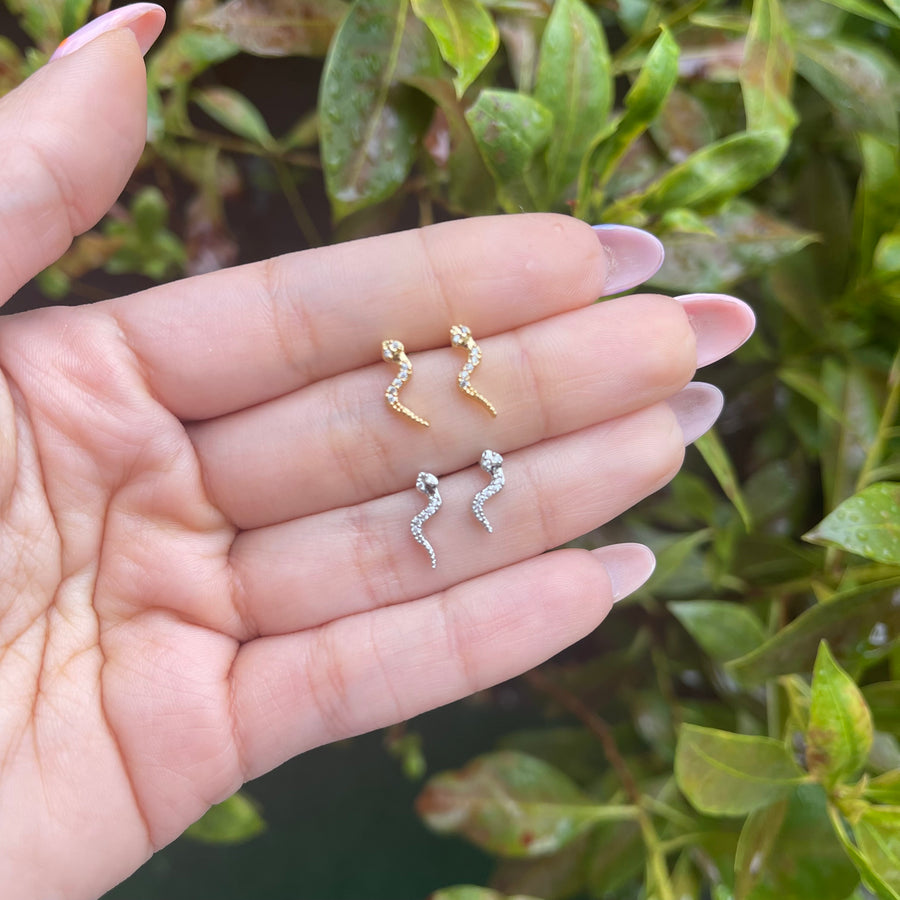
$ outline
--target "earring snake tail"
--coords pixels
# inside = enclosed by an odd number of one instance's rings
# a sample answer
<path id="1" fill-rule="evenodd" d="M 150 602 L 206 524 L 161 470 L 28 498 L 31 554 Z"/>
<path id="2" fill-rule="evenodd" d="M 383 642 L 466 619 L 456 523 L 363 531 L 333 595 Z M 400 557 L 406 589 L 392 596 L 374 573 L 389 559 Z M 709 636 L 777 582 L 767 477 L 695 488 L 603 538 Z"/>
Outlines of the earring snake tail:
<path id="1" fill-rule="evenodd" d="M 416 488 L 428 497 L 428 505 L 411 520 L 410 530 L 415 540 L 425 548 L 431 560 L 431 567 L 436 568 L 436 557 L 433 547 L 423 533 L 422 526 L 424 522 L 436 513 L 442 505 L 442 499 L 438 489 L 438 478 L 430 473 L 422 472 L 417 476 Z"/>
<path id="2" fill-rule="evenodd" d="M 490 450 L 485 450 L 482 455 L 480 463 L 482 469 L 491 476 L 491 482 L 475 496 L 472 505 L 473 512 L 476 517 L 489 533 L 493 533 L 493 528 L 484 513 L 483 508 L 486 501 L 500 491 L 505 486 L 505 477 L 502 467 L 503 459 L 500 454 Z"/>
<path id="3" fill-rule="evenodd" d="M 468 351 L 468 360 L 458 376 L 458 384 L 460 389 L 468 395 L 482 403 L 493 416 L 497 416 L 497 411 L 491 402 L 471 386 L 470 379 L 474 369 L 481 363 L 482 353 L 473 337 L 470 329 L 463 325 L 456 325 L 451 327 L 451 344 L 455 347 L 461 347 Z"/>
<path id="4" fill-rule="evenodd" d="M 387 362 L 396 362 L 399 366 L 398 374 L 385 391 L 385 400 L 391 408 L 425 427 L 429 427 L 430 423 L 412 411 L 399 401 L 399 392 L 402 387 L 409 379 L 412 373 L 412 364 L 405 352 L 404 346 L 400 341 L 392 340 L 385 340 L 382 344 L 382 357 Z"/>

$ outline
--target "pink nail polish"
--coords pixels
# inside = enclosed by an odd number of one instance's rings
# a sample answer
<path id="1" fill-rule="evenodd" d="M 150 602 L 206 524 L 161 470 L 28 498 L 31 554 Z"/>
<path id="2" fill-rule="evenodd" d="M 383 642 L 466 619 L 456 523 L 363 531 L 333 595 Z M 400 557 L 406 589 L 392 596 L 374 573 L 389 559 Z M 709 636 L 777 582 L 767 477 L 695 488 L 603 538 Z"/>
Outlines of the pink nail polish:
<path id="1" fill-rule="evenodd" d="M 696 336 L 697 354 L 697 366 L 705 366 L 722 358 L 740 347 L 751 335 L 755 326 L 755 316 L 752 309 L 744 302 L 734 297 L 722 294 L 697 293 L 675 297 L 684 307 Z"/>
<path id="2" fill-rule="evenodd" d="M 636 286 L 647 280 L 658 271 L 664 261 L 664 249 L 662 244 L 655 236 L 643 230 L 629 226 L 606 224 L 593 226 L 607 255 L 608 267 L 604 295 L 612 295 Z"/>
<path id="3" fill-rule="evenodd" d="M 80 49 L 99 36 L 123 28 L 128 28 L 134 33 L 143 55 L 147 52 L 159 36 L 165 22 L 166 14 L 163 8 L 153 3 L 137 3 L 112 10 L 93 20 L 63 40 L 52 56 L 51 61 L 64 57 Z"/>
<path id="4" fill-rule="evenodd" d="M 683 439 L 686 446 L 692 443 L 711 428 L 721 413 L 724 403 L 722 392 L 712 385 L 700 382 L 692 382 L 666 401 L 675 415 L 683 434 Z"/>
<path id="5" fill-rule="evenodd" d="M 611 545 L 592 551 L 595 557 L 601 561 L 607 571 L 612 592 L 613 603 L 617 602 L 635 591 L 643 585 L 653 573 L 656 563 L 655 557 L 648 547 L 637 543 L 626 543 Z"/>

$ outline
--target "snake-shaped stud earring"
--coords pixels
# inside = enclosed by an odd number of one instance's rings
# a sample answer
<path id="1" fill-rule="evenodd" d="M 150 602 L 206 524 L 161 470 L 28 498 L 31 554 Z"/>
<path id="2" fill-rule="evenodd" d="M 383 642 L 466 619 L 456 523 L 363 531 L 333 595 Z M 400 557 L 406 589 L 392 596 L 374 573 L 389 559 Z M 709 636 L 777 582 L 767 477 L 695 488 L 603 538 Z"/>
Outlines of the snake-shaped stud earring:
<path id="1" fill-rule="evenodd" d="M 385 391 L 385 399 L 390 407 L 421 425 L 428 427 L 430 423 L 413 412 L 399 401 L 399 391 L 412 374 L 412 364 L 405 352 L 403 343 L 396 340 L 384 340 L 382 344 L 382 357 L 387 362 L 396 362 L 399 366 L 398 374 Z"/>
<path id="2" fill-rule="evenodd" d="M 431 567 L 436 568 L 436 555 L 431 544 L 423 534 L 422 524 L 439 510 L 442 504 L 442 499 L 438 489 L 438 479 L 435 475 L 425 472 L 420 472 L 416 481 L 416 489 L 428 497 L 428 505 L 411 520 L 410 530 L 415 540 L 425 548 L 431 560 Z"/>
<path id="3" fill-rule="evenodd" d="M 505 486 L 505 476 L 502 468 L 503 458 L 499 453 L 491 450 L 485 450 L 481 457 L 480 466 L 491 478 L 490 483 L 475 496 L 472 505 L 474 515 L 490 534 L 494 531 L 484 513 L 483 508 L 486 501 L 500 491 Z"/>
<path id="4" fill-rule="evenodd" d="M 475 341 L 469 328 L 463 325 L 453 325 L 450 330 L 452 346 L 464 348 L 468 353 L 467 363 L 458 375 L 458 386 L 465 393 L 482 403 L 493 416 L 497 416 L 497 411 L 493 404 L 471 386 L 470 379 L 475 367 L 481 362 L 482 354 L 480 349 Z"/>

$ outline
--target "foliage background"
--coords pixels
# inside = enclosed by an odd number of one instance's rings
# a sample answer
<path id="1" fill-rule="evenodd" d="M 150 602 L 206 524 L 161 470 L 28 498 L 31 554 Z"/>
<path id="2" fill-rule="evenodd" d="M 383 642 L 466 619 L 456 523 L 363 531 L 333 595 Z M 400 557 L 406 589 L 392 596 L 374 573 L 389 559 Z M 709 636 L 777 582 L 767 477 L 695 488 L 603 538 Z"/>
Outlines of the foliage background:
<path id="1" fill-rule="evenodd" d="M 494 900 L 502 896 L 747 900 L 900 898 L 900 354 L 900 166 L 898 160 L 900 5 L 896 0 L 603 0 L 228 0 L 180 0 L 161 43 L 151 52 L 148 150 L 120 205 L 36 283 L 56 302 L 78 302 L 144 283 L 311 245 L 454 216 L 543 208 L 649 228 L 665 240 L 668 261 L 652 284 L 664 291 L 730 290 L 750 300 L 760 317 L 757 336 L 712 376 L 729 398 L 724 417 L 670 488 L 580 544 L 639 538 L 654 547 L 660 563 L 651 583 L 579 646 L 521 680 L 422 720 L 296 761 L 215 810 L 113 896 L 175 895 L 184 872 L 200 868 L 219 893 L 410 898 L 440 887 L 439 900 Z M 0 41 L 0 93 L 42 64 L 61 38 L 105 6 L 85 0 L 5 0 L 16 25 Z M 386 868 L 369 852 L 379 837 L 404 843 Z M 308 813 L 305 831 L 278 825 L 282 810 L 296 803 Z M 382 794 L 367 806 L 359 776 L 378 768 Z M 251 866 L 240 883 L 225 858 Z M 11 309 L 35 302 L 27 289 Z"/>

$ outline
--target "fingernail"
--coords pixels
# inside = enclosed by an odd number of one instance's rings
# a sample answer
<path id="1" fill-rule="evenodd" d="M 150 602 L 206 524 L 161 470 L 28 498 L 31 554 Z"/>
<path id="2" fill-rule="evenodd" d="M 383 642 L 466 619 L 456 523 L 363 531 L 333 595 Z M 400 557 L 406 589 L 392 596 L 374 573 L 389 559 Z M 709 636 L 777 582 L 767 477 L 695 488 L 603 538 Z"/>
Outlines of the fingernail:
<path id="1" fill-rule="evenodd" d="M 121 28 L 128 28 L 136 35 L 142 54 L 146 54 L 161 33 L 166 15 L 164 8 L 153 3 L 136 3 L 112 10 L 91 21 L 64 39 L 51 57 L 51 61 L 64 57 L 80 49 L 99 36 Z"/>
<path id="2" fill-rule="evenodd" d="M 655 569 L 656 561 L 652 551 L 646 546 L 636 543 L 624 543 L 605 547 L 592 551 L 606 569 L 612 590 L 613 602 L 617 602 L 640 588 L 650 577 Z"/>
<path id="3" fill-rule="evenodd" d="M 604 294 L 611 295 L 629 289 L 646 281 L 660 269 L 664 259 L 664 249 L 662 243 L 653 235 L 643 230 L 629 226 L 606 224 L 593 226 L 607 255 L 608 265 Z"/>
<path id="4" fill-rule="evenodd" d="M 725 401 L 720 390 L 712 385 L 700 382 L 692 382 L 667 401 L 674 413 L 683 433 L 685 446 L 690 444 L 711 428 L 721 413 Z"/>
<path id="5" fill-rule="evenodd" d="M 754 312 L 746 303 L 730 295 L 707 293 L 696 293 L 675 297 L 683 306 L 696 335 L 697 351 L 697 366 L 704 366 L 722 358 L 740 347 L 752 334 L 756 321 Z"/>

